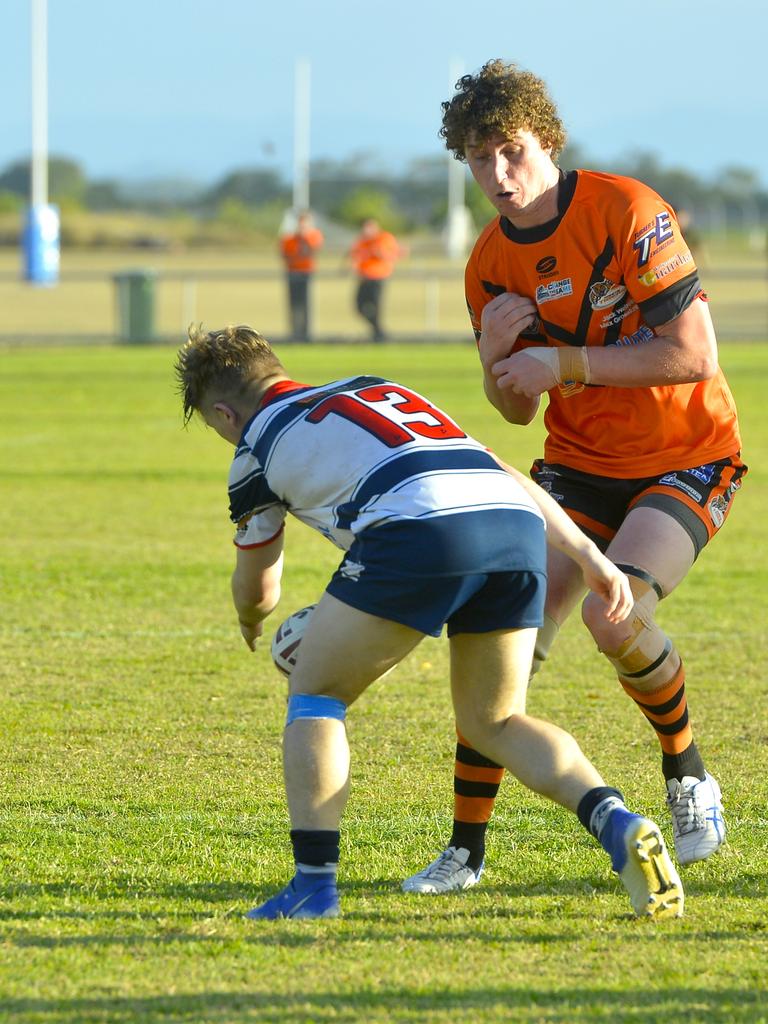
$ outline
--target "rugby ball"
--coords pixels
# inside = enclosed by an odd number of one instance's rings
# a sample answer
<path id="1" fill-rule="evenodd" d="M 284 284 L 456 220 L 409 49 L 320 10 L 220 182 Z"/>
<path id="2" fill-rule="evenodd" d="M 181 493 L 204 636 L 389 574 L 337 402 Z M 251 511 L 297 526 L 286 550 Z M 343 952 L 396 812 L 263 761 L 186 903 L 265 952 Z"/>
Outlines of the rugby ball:
<path id="1" fill-rule="evenodd" d="M 299 646 L 302 638 L 311 620 L 311 616 L 316 605 L 312 604 L 293 613 L 280 624 L 272 639 L 271 646 L 271 656 L 278 670 L 288 677 L 295 666 Z"/>

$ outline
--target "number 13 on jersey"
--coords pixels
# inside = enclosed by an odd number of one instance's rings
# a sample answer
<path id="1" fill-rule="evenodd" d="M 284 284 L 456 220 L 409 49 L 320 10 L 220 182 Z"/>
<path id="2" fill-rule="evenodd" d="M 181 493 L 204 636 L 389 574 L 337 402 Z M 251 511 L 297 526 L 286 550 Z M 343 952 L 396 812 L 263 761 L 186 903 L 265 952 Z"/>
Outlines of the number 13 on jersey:
<path id="1" fill-rule="evenodd" d="M 418 395 L 401 386 L 392 384 L 382 384 L 367 387 L 350 392 L 333 394 L 321 400 L 307 415 L 307 422 L 318 423 L 331 414 L 338 415 L 365 430 L 390 448 L 397 448 L 413 441 L 419 436 L 437 440 L 450 440 L 466 438 L 464 432 L 442 412 Z"/>

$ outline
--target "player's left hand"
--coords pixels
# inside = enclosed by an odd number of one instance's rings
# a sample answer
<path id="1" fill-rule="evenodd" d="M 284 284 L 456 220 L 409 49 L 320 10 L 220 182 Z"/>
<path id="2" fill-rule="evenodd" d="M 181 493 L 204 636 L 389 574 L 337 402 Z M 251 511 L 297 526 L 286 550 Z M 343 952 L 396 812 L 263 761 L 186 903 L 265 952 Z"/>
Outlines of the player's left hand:
<path id="1" fill-rule="evenodd" d="M 257 639 L 263 635 L 263 623 L 259 622 L 255 624 L 249 623 L 239 620 L 240 630 L 245 642 L 251 651 L 254 651 Z"/>
<path id="2" fill-rule="evenodd" d="M 501 390 L 508 389 L 530 398 L 536 397 L 558 385 L 555 373 L 549 365 L 527 355 L 524 349 L 498 361 L 492 367 L 492 372 L 496 378 L 497 385 Z"/>
<path id="3" fill-rule="evenodd" d="M 583 577 L 587 586 L 604 600 L 605 604 L 604 614 L 611 623 L 620 623 L 626 619 L 635 603 L 627 576 L 618 569 L 616 565 L 595 549 L 595 554 L 582 564 Z"/>

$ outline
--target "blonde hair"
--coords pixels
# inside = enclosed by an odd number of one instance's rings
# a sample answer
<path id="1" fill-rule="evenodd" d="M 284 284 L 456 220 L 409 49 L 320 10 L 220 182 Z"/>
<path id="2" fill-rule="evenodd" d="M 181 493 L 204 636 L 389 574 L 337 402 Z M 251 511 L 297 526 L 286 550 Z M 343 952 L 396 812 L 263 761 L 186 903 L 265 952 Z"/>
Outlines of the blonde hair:
<path id="1" fill-rule="evenodd" d="M 561 152 L 566 142 L 565 129 L 543 80 L 531 73 L 498 59 L 487 62 L 476 75 L 465 75 L 456 84 L 457 92 L 450 101 L 442 103 L 442 126 L 439 133 L 456 159 L 464 161 L 467 144 L 473 140 L 485 140 L 497 134 L 511 139 L 518 131 L 527 130 L 536 136 L 543 148 L 551 147 L 553 159 Z"/>
<path id="2" fill-rule="evenodd" d="M 246 398 L 256 384 L 271 376 L 285 372 L 284 368 L 268 342 L 259 332 L 245 325 L 234 326 L 230 325 L 220 330 L 205 332 L 202 325 L 188 328 L 188 340 L 178 352 L 174 370 L 179 392 L 182 397 L 185 423 L 190 420 L 195 411 L 200 411 L 205 401 L 210 399 L 213 392 L 216 398 Z"/>

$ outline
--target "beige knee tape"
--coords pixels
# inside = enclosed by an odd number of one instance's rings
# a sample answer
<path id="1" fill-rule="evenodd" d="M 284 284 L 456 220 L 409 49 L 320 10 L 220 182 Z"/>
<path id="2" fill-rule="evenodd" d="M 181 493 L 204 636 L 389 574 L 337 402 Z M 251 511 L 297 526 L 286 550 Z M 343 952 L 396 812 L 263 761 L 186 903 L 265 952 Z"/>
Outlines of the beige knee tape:
<path id="1" fill-rule="evenodd" d="M 543 624 L 538 630 L 535 644 L 533 660 L 531 672 L 531 676 L 535 675 L 539 670 L 546 659 L 550 649 L 559 631 L 559 625 L 549 616 L 545 612 Z"/>
<path id="2" fill-rule="evenodd" d="M 654 615 L 659 599 L 659 590 L 645 573 L 643 578 L 631 574 L 632 566 L 620 566 L 628 575 L 635 603 L 627 621 L 631 634 L 616 651 L 602 651 L 621 677 L 639 679 L 649 675 L 662 665 L 672 650 L 672 643 L 655 621 Z"/>

